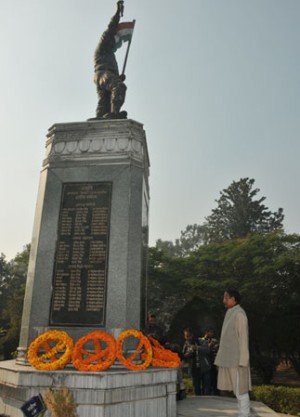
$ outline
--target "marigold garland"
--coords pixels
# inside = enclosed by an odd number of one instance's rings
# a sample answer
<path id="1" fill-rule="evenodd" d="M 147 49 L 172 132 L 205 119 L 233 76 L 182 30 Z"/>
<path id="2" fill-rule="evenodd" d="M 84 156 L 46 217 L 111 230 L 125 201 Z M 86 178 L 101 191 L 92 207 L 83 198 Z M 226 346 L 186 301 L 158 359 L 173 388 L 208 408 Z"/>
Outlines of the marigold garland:
<path id="1" fill-rule="evenodd" d="M 74 367 L 81 371 L 102 371 L 110 367 L 114 362 L 117 357 L 124 366 L 130 370 L 141 370 L 145 369 L 150 365 L 160 367 L 177 368 L 181 362 L 178 354 L 170 350 L 166 349 L 155 339 L 150 336 L 148 338 L 140 331 L 133 329 L 129 329 L 120 334 L 117 341 L 108 333 L 100 331 L 93 331 L 79 339 L 74 348 L 74 342 L 66 332 L 57 330 L 49 330 L 34 340 L 31 344 L 28 350 L 28 359 L 30 364 L 37 369 L 44 370 L 50 370 L 63 369 L 72 359 Z M 127 337 L 134 337 L 138 339 L 139 343 L 134 353 L 130 357 L 125 357 L 123 350 L 123 345 Z M 134 363 L 139 354 L 141 355 L 142 363 Z M 93 348 L 88 350 L 86 346 L 89 342 L 93 342 Z"/>
<path id="2" fill-rule="evenodd" d="M 88 334 L 77 341 L 73 350 L 72 360 L 75 368 L 81 371 L 102 371 L 110 367 L 114 362 L 116 358 L 116 342 L 114 338 L 110 334 L 100 331 L 93 331 Z M 85 349 L 85 345 L 91 341 L 93 342 L 93 351 L 87 350 Z M 103 349 L 101 342 L 106 344 L 106 347 Z"/>
<path id="3" fill-rule="evenodd" d="M 119 335 L 117 342 L 117 356 L 120 361 L 127 369 L 132 370 L 141 370 L 145 369 L 150 365 L 152 358 L 152 349 L 151 344 L 148 338 L 141 332 L 137 330 L 133 329 L 128 330 L 124 331 Z M 123 353 L 123 344 L 126 338 L 130 337 L 132 336 L 139 339 L 139 343 L 134 353 L 130 357 L 126 358 Z M 142 357 L 143 363 L 135 363 L 133 362 L 140 353 L 142 353 Z"/>
<path id="4" fill-rule="evenodd" d="M 28 352 L 28 362 L 35 368 L 41 370 L 50 370 L 63 369 L 71 359 L 74 343 L 71 337 L 66 332 L 57 330 L 49 330 L 35 339 L 30 345 Z M 42 349 L 45 353 L 39 354 Z"/>
<path id="5" fill-rule="evenodd" d="M 172 352 L 172 351 L 164 348 L 157 340 L 150 336 L 148 336 L 149 339 L 152 345 L 153 355 L 153 357 L 151 363 L 152 366 L 160 367 L 177 368 L 178 368 L 181 362 L 180 358 L 176 352 Z"/>

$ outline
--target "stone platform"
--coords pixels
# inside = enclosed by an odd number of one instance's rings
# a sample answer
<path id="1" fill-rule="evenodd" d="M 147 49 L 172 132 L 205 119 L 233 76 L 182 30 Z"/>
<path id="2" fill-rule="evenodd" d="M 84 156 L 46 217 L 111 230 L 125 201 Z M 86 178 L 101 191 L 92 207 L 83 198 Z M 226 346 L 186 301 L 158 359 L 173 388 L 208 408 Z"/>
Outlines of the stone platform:
<path id="1" fill-rule="evenodd" d="M 143 371 L 129 371 L 123 367 L 113 367 L 106 371 L 100 372 L 80 372 L 72 368 L 58 371 L 39 371 L 27 366 L 17 365 L 15 360 L 0 362 L 0 412 L 11 417 L 24 417 L 20 407 L 32 397 L 45 391 L 49 388 L 57 388 L 64 385 L 72 392 L 78 407 L 78 416 L 83 417 L 176 417 L 176 389 L 177 369 L 149 368 Z"/>
<path id="2" fill-rule="evenodd" d="M 237 400 L 234 398 L 219 396 L 191 396 L 177 403 L 177 417 L 238 417 L 239 415 L 237 407 Z M 256 401 L 251 401 L 251 417 L 278 417 L 280 416 L 264 404 Z"/>

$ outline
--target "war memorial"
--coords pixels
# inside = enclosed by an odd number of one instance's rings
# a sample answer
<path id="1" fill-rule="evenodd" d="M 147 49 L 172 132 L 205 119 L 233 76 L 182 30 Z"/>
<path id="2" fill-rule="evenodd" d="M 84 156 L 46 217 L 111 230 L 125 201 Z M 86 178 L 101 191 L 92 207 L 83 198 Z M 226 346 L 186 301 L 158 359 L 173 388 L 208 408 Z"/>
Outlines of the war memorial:
<path id="1" fill-rule="evenodd" d="M 120 75 L 114 53 L 117 41 L 130 40 L 135 21 L 119 25 L 124 7 L 123 1 L 118 1 L 116 12 L 102 36 L 95 52 L 95 82 L 99 99 L 95 117 L 84 122 L 56 123 L 48 130 L 46 144 L 46 156 L 42 163 L 33 230 L 19 345 L 17 359 L 0 362 L 0 413 L 13 417 L 20 417 L 24 415 L 21 407 L 32 398 L 41 394 L 48 388 L 55 389 L 66 386 L 74 397 L 79 417 L 176 417 L 176 369 L 153 367 L 136 371 L 128 370 L 117 359 L 109 369 L 99 372 L 86 372 L 75 369 L 70 361 L 64 369 L 36 369 L 28 362 L 28 350 L 33 341 L 48 331 L 57 330 L 66 332 L 75 342 L 93 331 L 105 332 L 117 339 L 120 333 L 127 329 L 141 329 L 144 315 L 145 274 L 144 255 L 148 237 L 149 185 L 149 159 L 145 132 L 141 123 L 127 118 L 127 113 L 121 109 L 125 99 L 126 88 L 124 70 Z M 134 347 L 129 344 L 126 348 L 130 352 Z M 30 415 L 35 416 L 32 406 Z"/>

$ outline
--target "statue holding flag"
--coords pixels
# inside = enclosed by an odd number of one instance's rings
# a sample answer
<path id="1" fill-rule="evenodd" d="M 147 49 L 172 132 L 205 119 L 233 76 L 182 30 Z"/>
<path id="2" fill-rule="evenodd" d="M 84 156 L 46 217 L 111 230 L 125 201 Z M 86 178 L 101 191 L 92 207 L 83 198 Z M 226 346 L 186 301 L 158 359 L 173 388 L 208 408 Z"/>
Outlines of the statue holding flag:
<path id="1" fill-rule="evenodd" d="M 121 15 L 123 17 L 124 5 L 124 1 L 118 1 L 117 6 L 117 10 L 104 33 L 103 33 L 95 51 L 94 58 L 95 73 L 94 78 L 97 87 L 98 101 L 98 105 L 96 111 L 96 118 L 113 119 L 122 119 L 127 117 L 127 111 L 120 111 L 125 99 L 126 87 L 124 83 L 125 79 L 125 69 L 132 35 L 134 27 L 135 21 L 119 23 Z M 123 69 L 122 74 L 119 74 L 118 64 L 115 55 L 116 50 L 126 41 L 128 41 L 128 46 Z"/>

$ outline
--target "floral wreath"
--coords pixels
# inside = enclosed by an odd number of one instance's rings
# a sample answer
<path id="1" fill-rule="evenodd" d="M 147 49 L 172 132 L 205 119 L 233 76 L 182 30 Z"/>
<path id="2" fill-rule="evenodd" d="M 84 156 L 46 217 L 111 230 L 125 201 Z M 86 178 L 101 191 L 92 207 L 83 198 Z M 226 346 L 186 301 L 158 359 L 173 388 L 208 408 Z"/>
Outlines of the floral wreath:
<path id="1" fill-rule="evenodd" d="M 41 370 L 50 370 L 63 369 L 72 359 L 74 367 L 81 371 L 102 371 L 110 367 L 114 362 L 117 357 L 121 363 L 129 370 L 141 370 L 145 369 L 150 365 L 160 367 L 177 368 L 181 362 L 178 354 L 170 350 L 166 349 L 155 339 L 150 336 L 146 337 L 142 332 L 134 329 L 129 329 L 121 333 L 116 342 L 113 336 L 108 333 L 96 330 L 79 339 L 74 348 L 74 343 L 72 339 L 66 332 L 57 330 L 49 330 L 35 339 L 30 345 L 28 352 L 28 362 L 35 368 Z M 123 350 L 123 345 L 127 337 L 133 337 L 139 340 L 138 346 L 131 356 L 125 357 Z M 93 348 L 88 348 L 87 345 L 93 341 Z M 138 359 L 139 354 L 141 360 Z"/>
<path id="2" fill-rule="evenodd" d="M 116 349 L 116 342 L 114 338 L 110 334 L 100 331 L 93 331 L 88 334 L 77 341 L 73 350 L 72 360 L 75 368 L 81 371 L 102 371 L 110 367 L 114 363 L 117 354 Z M 93 351 L 85 349 L 85 345 L 87 344 L 93 340 Z M 101 342 L 105 342 L 106 346 L 103 350 Z"/>
<path id="3" fill-rule="evenodd" d="M 157 340 L 150 336 L 148 336 L 149 339 L 152 345 L 153 355 L 152 361 L 151 362 L 152 366 L 160 367 L 177 368 L 180 366 L 181 361 L 179 356 L 177 353 L 163 347 Z"/>
<path id="4" fill-rule="evenodd" d="M 35 339 L 30 345 L 28 352 L 28 362 L 35 368 L 41 370 L 52 370 L 63 369 L 71 360 L 74 343 L 71 337 L 66 332 L 57 330 L 49 330 Z M 40 355 L 41 349 L 44 353 Z"/>
<path id="5" fill-rule="evenodd" d="M 152 358 L 152 349 L 151 344 L 148 338 L 141 332 L 137 330 L 133 329 L 128 330 L 124 331 L 119 335 L 117 342 L 117 356 L 120 361 L 127 369 L 132 370 L 141 370 L 145 369 L 150 365 Z M 139 343 L 134 353 L 130 357 L 126 358 L 123 353 L 123 344 L 126 338 L 130 337 L 132 336 L 139 339 Z M 143 354 L 141 356 L 143 363 L 134 363 L 134 359 L 135 360 L 139 354 Z"/>

